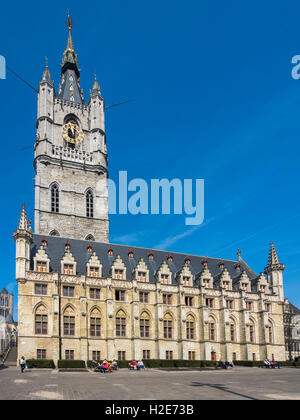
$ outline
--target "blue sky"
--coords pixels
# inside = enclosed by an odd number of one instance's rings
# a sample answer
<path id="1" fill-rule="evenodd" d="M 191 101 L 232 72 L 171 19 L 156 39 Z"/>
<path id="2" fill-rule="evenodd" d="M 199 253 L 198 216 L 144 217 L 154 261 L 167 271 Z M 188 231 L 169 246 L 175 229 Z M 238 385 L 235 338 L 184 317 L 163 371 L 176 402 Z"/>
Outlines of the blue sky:
<path id="1" fill-rule="evenodd" d="M 292 57 L 300 53 L 300 5 L 295 1 L 209 1 L 190 0 L 186 2 L 173 0 L 87 2 L 53 1 L 49 3 L 19 2 L 17 9 L 12 1 L 2 5 L 0 19 L 1 55 L 6 56 L 7 64 L 36 87 L 44 69 L 44 56 L 48 57 L 51 75 L 58 87 L 61 59 L 67 40 L 66 14 L 68 7 L 73 18 L 73 39 L 81 70 L 81 84 L 87 100 L 95 69 L 107 105 L 130 98 L 137 101 L 106 111 L 106 126 L 110 176 L 116 180 L 119 170 L 127 170 L 129 180 L 133 178 L 205 178 L 205 222 L 198 227 L 185 226 L 184 216 L 146 216 L 116 215 L 110 217 L 110 240 L 114 242 L 235 260 L 237 248 L 241 248 L 242 256 L 257 273 L 263 271 L 267 263 L 269 243 L 274 240 L 281 262 L 285 264 L 285 296 L 300 307 L 300 290 L 298 286 L 300 275 L 299 161 L 300 149 L 300 81 L 291 78 Z M 21 205 L 24 200 L 29 214 L 33 219 L 34 197 L 33 150 L 19 150 L 34 143 L 37 102 L 35 92 L 7 72 L 7 80 L 0 80 L 1 110 L 0 114 L 2 201 L 1 211 L 2 237 L 0 248 L 2 267 L 0 286 L 17 292 L 14 276 L 15 249 L 12 235 L 17 226 Z"/>

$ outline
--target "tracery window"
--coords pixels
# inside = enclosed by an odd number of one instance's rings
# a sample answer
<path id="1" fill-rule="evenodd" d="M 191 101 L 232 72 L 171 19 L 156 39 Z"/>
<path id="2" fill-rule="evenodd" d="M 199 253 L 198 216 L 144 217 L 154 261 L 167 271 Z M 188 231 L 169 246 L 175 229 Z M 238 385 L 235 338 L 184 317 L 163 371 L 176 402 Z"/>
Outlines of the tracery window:
<path id="1" fill-rule="evenodd" d="M 89 189 L 86 193 L 86 216 L 92 218 L 94 217 L 94 203 L 93 194 L 91 190 Z"/>
<path id="2" fill-rule="evenodd" d="M 167 314 L 164 319 L 163 322 L 163 330 L 164 338 L 167 339 L 172 339 L 173 337 L 173 322 L 172 317 L 168 314 Z"/>
<path id="3" fill-rule="evenodd" d="M 150 321 L 149 317 L 147 313 L 143 313 L 140 318 L 140 337 L 144 338 L 148 338 L 150 335 Z"/>
<path id="4" fill-rule="evenodd" d="M 56 183 L 51 186 L 51 212 L 56 213 L 60 212 L 59 211 L 59 189 Z"/>
<path id="5" fill-rule="evenodd" d="M 195 326 L 194 319 L 191 317 L 190 316 L 187 320 L 186 325 L 186 338 L 188 339 L 192 339 L 192 341 L 195 337 Z"/>

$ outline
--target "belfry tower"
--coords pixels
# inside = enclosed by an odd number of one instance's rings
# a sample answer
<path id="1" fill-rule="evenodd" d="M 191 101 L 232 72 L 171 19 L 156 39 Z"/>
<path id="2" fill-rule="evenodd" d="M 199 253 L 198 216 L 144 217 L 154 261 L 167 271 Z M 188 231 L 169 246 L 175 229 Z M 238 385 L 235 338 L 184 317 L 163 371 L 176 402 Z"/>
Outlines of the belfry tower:
<path id="1" fill-rule="evenodd" d="M 57 94 L 47 65 L 38 89 L 38 101 L 37 134 L 34 148 L 35 152 L 34 166 L 36 174 L 35 181 L 35 221 L 34 225 L 36 234 L 56 236 L 92 241 L 108 242 L 109 232 L 107 183 L 107 155 L 104 116 L 104 101 L 96 77 L 86 104 L 80 84 L 80 71 L 78 67 L 78 59 L 74 49 L 72 37 L 72 18 L 68 17 L 67 22 L 69 34 L 66 48 L 64 52 L 61 67 L 61 81 Z"/>

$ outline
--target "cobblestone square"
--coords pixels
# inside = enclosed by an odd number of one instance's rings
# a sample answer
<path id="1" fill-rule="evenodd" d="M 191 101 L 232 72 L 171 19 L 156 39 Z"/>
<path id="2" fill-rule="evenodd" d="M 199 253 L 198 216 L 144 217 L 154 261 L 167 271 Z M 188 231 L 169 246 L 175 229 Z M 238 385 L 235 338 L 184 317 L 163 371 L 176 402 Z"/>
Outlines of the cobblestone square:
<path id="1" fill-rule="evenodd" d="M 56 370 L 26 370 L 23 374 L 15 367 L 0 369 L 0 400 L 143 400 L 248 400 L 262 399 L 267 400 L 300 399 L 300 369 L 292 368 L 285 368 L 273 370 L 237 367 L 231 370 L 193 371 L 166 371 L 155 369 L 149 369 L 142 372 L 124 369 L 116 372 L 104 374 L 91 372 L 60 372 Z"/>

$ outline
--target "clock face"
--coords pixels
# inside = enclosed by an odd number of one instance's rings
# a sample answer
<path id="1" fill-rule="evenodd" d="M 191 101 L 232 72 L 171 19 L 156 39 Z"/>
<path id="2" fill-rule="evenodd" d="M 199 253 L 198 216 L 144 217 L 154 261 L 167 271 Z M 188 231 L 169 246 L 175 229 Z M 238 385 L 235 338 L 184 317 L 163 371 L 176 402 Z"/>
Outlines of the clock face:
<path id="1" fill-rule="evenodd" d="M 63 138 L 69 143 L 76 145 L 80 144 L 82 141 L 84 136 L 83 132 L 80 128 L 75 122 L 69 121 L 69 122 L 63 125 L 62 130 Z"/>

